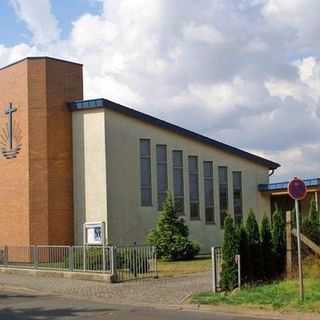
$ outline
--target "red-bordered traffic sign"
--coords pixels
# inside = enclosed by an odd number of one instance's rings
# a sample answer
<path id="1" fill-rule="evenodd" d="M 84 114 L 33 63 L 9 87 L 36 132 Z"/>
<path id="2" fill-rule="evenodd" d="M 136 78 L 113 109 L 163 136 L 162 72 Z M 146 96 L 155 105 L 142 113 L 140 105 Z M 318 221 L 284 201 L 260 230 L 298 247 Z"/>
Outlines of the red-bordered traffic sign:
<path id="1" fill-rule="evenodd" d="M 288 193 L 291 198 L 295 200 L 301 200 L 305 198 L 307 193 L 307 189 L 304 182 L 300 179 L 296 177 L 291 181 L 289 182 L 288 187 Z"/>

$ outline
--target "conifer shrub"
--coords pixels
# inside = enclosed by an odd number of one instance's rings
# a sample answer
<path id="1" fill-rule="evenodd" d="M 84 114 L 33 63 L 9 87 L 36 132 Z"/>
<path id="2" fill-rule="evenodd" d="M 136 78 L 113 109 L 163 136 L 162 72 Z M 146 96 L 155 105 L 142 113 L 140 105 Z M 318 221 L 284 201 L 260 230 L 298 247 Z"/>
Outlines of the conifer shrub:
<path id="1" fill-rule="evenodd" d="M 260 233 L 261 237 L 261 256 L 263 269 L 263 278 L 264 280 L 268 280 L 272 278 L 273 274 L 273 261 L 272 238 L 271 228 L 269 220 L 267 216 L 265 215 L 262 220 L 261 225 L 261 229 Z"/>
<path id="2" fill-rule="evenodd" d="M 231 291 L 236 287 L 237 281 L 237 266 L 235 261 L 235 257 L 237 253 L 237 240 L 236 231 L 234 225 L 233 220 L 230 215 L 226 215 L 224 223 L 224 238 L 222 252 L 222 264 L 221 285 L 221 289 Z"/>
<path id="3" fill-rule="evenodd" d="M 315 200 L 311 200 L 310 205 L 309 213 L 310 227 L 309 235 L 310 239 L 311 240 L 317 244 L 320 244 L 320 233 L 319 212 L 316 207 L 316 203 Z"/>
<path id="4" fill-rule="evenodd" d="M 197 242 L 189 240 L 189 231 L 188 226 L 186 226 L 183 220 L 178 218 L 177 215 L 172 195 L 168 193 L 157 221 L 155 228 L 151 230 L 147 237 L 147 243 L 156 247 L 157 256 L 165 260 L 187 260 L 192 258 L 199 253 L 200 248 Z"/>
<path id="5" fill-rule="evenodd" d="M 272 222 L 273 220 L 272 229 L 272 245 L 273 249 L 274 261 L 275 269 L 274 267 L 275 276 L 279 276 L 280 275 L 284 272 L 285 268 L 286 247 L 285 224 L 284 216 L 281 210 L 277 209 L 274 211 L 273 216 Z"/>
<path id="6" fill-rule="evenodd" d="M 246 228 L 248 239 L 248 259 L 249 263 L 248 270 L 248 281 L 255 281 L 260 280 L 262 275 L 261 272 L 262 265 L 261 260 L 261 248 L 259 228 L 255 215 L 252 209 L 250 209 L 247 219 L 246 224 Z"/>
<path id="7" fill-rule="evenodd" d="M 245 284 L 248 280 L 249 276 L 249 271 L 248 273 L 249 267 L 249 262 L 248 241 L 248 237 L 247 232 L 245 226 L 242 224 L 238 226 L 237 230 L 238 250 L 238 254 L 240 255 L 241 273 L 241 282 Z"/>

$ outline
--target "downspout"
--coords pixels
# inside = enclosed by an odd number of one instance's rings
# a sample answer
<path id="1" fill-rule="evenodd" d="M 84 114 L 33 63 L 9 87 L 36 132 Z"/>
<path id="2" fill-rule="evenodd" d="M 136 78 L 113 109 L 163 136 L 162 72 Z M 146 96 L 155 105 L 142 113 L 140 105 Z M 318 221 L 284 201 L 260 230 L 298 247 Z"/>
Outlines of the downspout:
<path id="1" fill-rule="evenodd" d="M 270 177 L 274 174 L 275 170 L 276 169 L 272 169 L 268 176 Z"/>

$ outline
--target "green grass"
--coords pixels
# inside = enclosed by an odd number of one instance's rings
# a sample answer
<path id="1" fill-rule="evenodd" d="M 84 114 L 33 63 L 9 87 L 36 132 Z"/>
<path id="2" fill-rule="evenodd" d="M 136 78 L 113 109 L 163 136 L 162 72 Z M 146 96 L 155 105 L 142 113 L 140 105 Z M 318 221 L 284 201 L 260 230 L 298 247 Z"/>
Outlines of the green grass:
<path id="1" fill-rule="evenodd" d="M 209 271 L 211 267 L 211 258 L 204 258 L 196 258 L 192 260 L 184 261 L 158 261 L 157 266 L 160 277 L 171 277 L 178 276 L 195 273 Z"/>
<path id="2" fill-rule="evenodd" d="M 193 296 L 192 301 L 193 303 L 217 305 L 227 305 L 251 307 L 262 309 L 285 311 L 297 311 L 320 312 L 320 280 L 316 279 L 305 279 L 305 299 L 304 304 L 300 303 L 298 293 L 299 293 L 297 280 L 281 281 L 254 287 L 243 288 L 243 290 L 228 294 L 220 293 L 201 293 Z"/>

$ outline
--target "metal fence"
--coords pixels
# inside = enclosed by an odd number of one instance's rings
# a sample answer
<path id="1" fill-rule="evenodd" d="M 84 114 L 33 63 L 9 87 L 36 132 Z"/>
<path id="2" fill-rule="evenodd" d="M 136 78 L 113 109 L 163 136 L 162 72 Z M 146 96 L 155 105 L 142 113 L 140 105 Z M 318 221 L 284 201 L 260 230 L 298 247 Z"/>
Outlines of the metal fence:
<path id="1" fill-rule="evenodd" d="M 114 268 L 115 276 L 118 281 L 122 281 L 135 280 L 146 278 L 154 278 L 158 276 L 157 271 L 157 260 L 155 247 L 145 246 L 133 246 L 129 247 L 114 247 Z"/>
<path id="2" fill-rule="evenodd" d="M 37 246 L 19 246 L 21 247 L 4 246 L 0 247 L 0 266 L 10 268 L 27 268 L 53 270 L 75 272 L 86 272 L 107 273 L 111 274 L 114 281 L 123 281 L 136 279 L 140 279 L 157 276 L 156 257 L 156 252 L 154 247 L 144 246 L 130 246 L 126 247 L 108 246 L 50 246 L 41 245 Z"/>
<path id="3" fill-rule="evenodd" d="M 217 292 L 221 290 L 220 282 L 221 282 L 222 261 L 222 248 L 220 247 L 212 247 L 211 251 L 212 257 L 212 280 L 213 286 L 212 288 L 213 292 Z"/>

